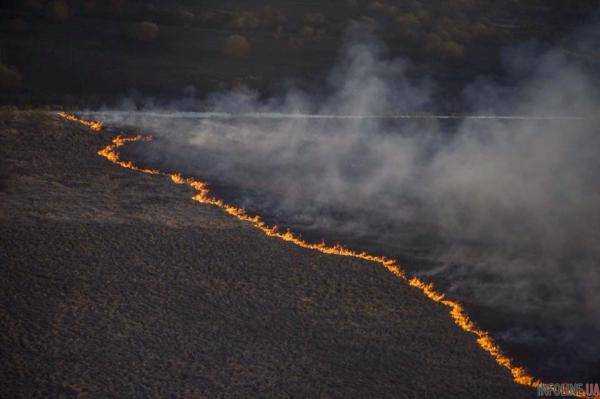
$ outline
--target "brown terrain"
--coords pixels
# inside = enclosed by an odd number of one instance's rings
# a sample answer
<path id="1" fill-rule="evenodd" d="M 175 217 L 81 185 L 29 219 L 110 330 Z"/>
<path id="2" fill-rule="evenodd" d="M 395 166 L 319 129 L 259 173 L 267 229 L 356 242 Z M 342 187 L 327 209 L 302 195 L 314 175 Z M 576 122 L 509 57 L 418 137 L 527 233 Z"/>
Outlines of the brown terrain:
<path id="1" fill-rule="evenodd" d="M 192 202 L 193 189 L 173 184 L 167 176 L 153 176 L 121 168 L 96 154 L 120 131 L 110 128 L 95 134 L 85 127 L 42 112 L 2 111 L 0 115 L 0 263 L 2 298 L 0 304 L 1 352 L 0 397 L 159 397 L 182 398 L 222 396 L 460 398 L 531 398 L 535 392 L 516 385 L 509 374 L 478 346 L 473 335 L 467 334 L 454 324 L 446 308 L 429 300 L 421 291 L 406 284 L 375 263 L 315 252 L 266 236 L 249 224 L 226 215 L 221 209 Z"/>

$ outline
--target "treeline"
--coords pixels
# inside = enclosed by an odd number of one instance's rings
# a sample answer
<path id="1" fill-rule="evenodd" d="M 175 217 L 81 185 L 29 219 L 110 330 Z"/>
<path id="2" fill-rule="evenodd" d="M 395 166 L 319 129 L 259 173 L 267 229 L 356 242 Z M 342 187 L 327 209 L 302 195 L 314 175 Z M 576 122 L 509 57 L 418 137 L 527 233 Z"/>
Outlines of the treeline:
<path id="1" fill-rule="evenodd" d="M 232 84 L 267 85 L 284 73 L 313 77 L 331 64 L 351 20 L 366 33 L 377 36 L 387 43 L 393 55 L 405 56 L 431 75 L 461 80 L 469 73 L 493 73 L 498 63 L 498 50 L 504 46 L 533 39 L 550 42 L 584 21 L 597 8 L 596 1 L 488 0 L 458 0 L 439 2 L 412 0 L 344 0 L 327 2 L 271 1 L 247 1 L 229 2 L 227 7 L 216 1 L 52 0 L 15 0 L 0 9 L 0 86 L 6 99 L 17 93 L 27 93 L 30 99 L 43 93 L 85 95 L 87 91 L 121 93 L 131 89 L 163 93 L 168 90 L 192 85 L 206 91 Z"/>

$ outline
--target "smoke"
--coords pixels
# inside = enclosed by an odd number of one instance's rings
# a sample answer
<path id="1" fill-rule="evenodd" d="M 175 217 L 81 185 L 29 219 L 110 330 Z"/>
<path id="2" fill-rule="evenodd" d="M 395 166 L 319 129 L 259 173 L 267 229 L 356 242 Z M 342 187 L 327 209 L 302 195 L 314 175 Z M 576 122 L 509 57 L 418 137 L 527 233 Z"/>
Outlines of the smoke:
<path id="1" fill-rule="evenodd" d="M 428 267 L 406 265 L 412 272 L 440 279 L 451 294 L 532 322 L 514 328 L 503 326 L 505 339 L 519 341 L 535 335 L 534 341 L 550 343 L 557 336 L 574 347 L 580 339 L 596 357 L 600 351 L 588 336 L 564 335 L 564 331 L 598 331 L 600 327 L 600 136 L 596 114 L 600 109 L 599 87 L 584 68 L 559 51 L 542 51 L 532 44 L 505 51 L 506 69 L 517 83 L 510 88 L 481 77 L 465 89 L 463 99 L 473 116 L 494 114 L 545 117 L 581 117 L 562 119 L 461 119 L 444 121 L 423 115 L 432 105 L 433 82 L 428 78 L 410 79 L 405 76 L 407 61 L 389 59 L 382 44 L 361 41 L 347 46 L 319 96 L 292 89 L 280 97 L 266 100 L 248 89 L 210 95 L 204 106 L 219 114 L 179 114 L 180 118 L 167 119 L 135 112 L 101 115 L 108 122 L 139 126 L 159 135 L 157 144 L 135 153 L 151 166 L 164 165 L 202 178 L 214 184 L 234 189 L 237 204 L 303 231 L 368 243 L 383 253 L 401 254 L 430 261 Z M 531 323 L 541 320 L 558 332 L 532 333 Z M 420 118 L 351 118 L 355 116 L 387 116 L 399 114 L 422 114 Z M 146 106 L 147 111 L 167 112 L 182 109 L 177 103 L 165 108 Z M 185 109 L 190 109 L 190 99 L 185 99 Z M 302 113 L 321 117 L 301 118 Z"/>

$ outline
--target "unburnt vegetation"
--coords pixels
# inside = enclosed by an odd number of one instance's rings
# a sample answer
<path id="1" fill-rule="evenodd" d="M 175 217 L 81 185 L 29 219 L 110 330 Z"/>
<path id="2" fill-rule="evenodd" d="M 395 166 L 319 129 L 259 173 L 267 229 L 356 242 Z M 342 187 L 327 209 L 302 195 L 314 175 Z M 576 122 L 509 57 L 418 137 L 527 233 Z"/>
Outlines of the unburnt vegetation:
<path id="1" fill-rule="evenodd" d="M 598 55 L 596 48 L 581 52 L 573 42 L 565 42 L 565 35 L 588 20 L 597 5 L 596 1 L 485 0 L 477 1 L 469 0 L 438 2 L 387 0 L 294 1 L 219 1 L 51 0 L 7 1 L 0 9 L 0 62 L 22 77 L 16 85 L 14 76 L 0 73 L 0 85 L 8 80 L 11 90 L 3 92 L 0 100 L 8 104 L 32 105 L 63 104 L 77 107 L 116 103 L 125 95 L 136 97 L 179 98 L 193 87 L 198 97 L 213 91 L 246 85 L 267 95 L 291 81 L 300 86 L 320 87 L 347 36 L 350 27 L 355 26 L 354 33 L 373 36 L 386 44 L 392 57 L 401 57 L 413 63 L 411 73 L 416 76 L 432 76 L 439 84 L 440 104 L 448 105 L 465 83 L 480 75 L 502 77 L 503 47 L 535 41 L 542 45 L 562 48 L 571 55 L 596 60 Z"/>
<path id="2" fill-rule="evenodd" d="M 214 208 L 195 204 L 187 187 L 174 185 L 165 177 L 145 175 L 114 165 L 96 154 L 119 130 L 107 129 L 95 135 L 82 126 L 39 112 L 2 111 L 0 119 L 1 158 L 0 211 L 0 253 L 2 296 L 0 307 L 1 349 L 4 360 L 0 369 L 0 397 L 195 397 L 267 395 L 274 396 L 514 397 L 521 398 L 534 394 L 513 384 L 510 375 L 480 349 L 473 338 L 456 328 L 446 311 L 372 263 L 312 252 L 266 237 L 248 225 L 231 218 Z"/>

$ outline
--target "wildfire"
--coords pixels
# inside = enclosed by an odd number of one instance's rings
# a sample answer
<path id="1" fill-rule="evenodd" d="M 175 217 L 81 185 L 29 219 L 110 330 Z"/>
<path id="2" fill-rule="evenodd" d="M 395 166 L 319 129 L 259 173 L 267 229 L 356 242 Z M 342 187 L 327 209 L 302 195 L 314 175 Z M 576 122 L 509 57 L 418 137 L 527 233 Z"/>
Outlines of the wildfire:
<path id="1" fill-rule="evenodd" d="M 464 331 L 474 334 L 477 338 L 477 342 L 479 346 L 491 355 L 497 363 L 510 370 L 514 381 L 519 384 L 535 388 L 542 382 L 532 376 L 522 367 L 516 366 L 511 359 L 504 355 L 498 346 L 487 332 L 477 327 L 459 303 L 453 300 L 445 299 L 445 295 L 435 290 L 432 284 L 428 284 L 417 278 L 413 277 L 408 281 L 411 286 L 419 288 L 427 297 L 450 308 L 450 314 L 454 322 Z"/>
<path id="2" fill-rule="evenodd" d="M 148 174 L 169 176 L 175 184 L 185 184 L 197 191 L 192 200 L 200 203 L 215 206 L 238 219 L 249 223 L 268 236 L 292 243 L 300 247 L 321 252 L 327 254 L 357 258 L 377 263 L 384 267 L 396 277 L 406 282 L 411 286 L 417 288 L 431 300 L 447 307 L 454 323 L 464 331 L 476 336 L 478 345 L 485 351 L 500 365 L 510 371 L 515 382 L 528 387 L 535 388 L 542 382 L 529 374 L 523 367 L 515 365 L 513 361 L 505 355 L 487 332 L 479 328 L 468 315 L 460 303 L 450 299 L 446 299 L 444 294 L 436 290 L 432 284 L 423 281 L 415 277 L 408 278 L 396 260 L 363 252 L 358 252 L 340 245 L 329 245 L 324 242 L 318 243 L 312 243 L 305 241 L 297 235 L 289 231 L 282 232 L 278 230 L 277 226 L 268 226 L 259 215 L 250 215 L 242 208 L 227 204 L 222 200 L 212 196 L 207 183 L 191 178 L 186 178 L 178 173 L 169 174 L 153 169 L 141 168 L 129 161 L 122 161 L 116 149 L 132 142 L 143 141 L 152 141 L 152 136 L 134 135 L 136 136 L 118 136 L 113 138 L 111 143 L 97 153 L 119 166 Z M 103 127 L 101 122 L 83 120 L 71 114 L 59 113 L 65 119 L 78 122 L 97 132 L 97 126 Z"/>
<path id="3" fill-rule="evenodd" d="M 116 149 L 123 146 L 127 143 L 141 141 L 151 141 L 153 137 L 140 135 L 130 136 L 120 136 L 120 135 L 113 138 L 112 143 L 97 152 L 99 155 L 122 167 L 141 172 L 154 175 L 162 174 L 158 170 L 138 167 L 130 161 L 122 161 Z"/>
<path id="4" fill-rule="evenodd" d="M 71 113 L 63 112 L 59 112 L 58 115 L 63 118 L 70 121 L 77 122 L 86 126 L 90 128 L 92 131 L 96 132 L 100 132 L 103 128 L 103 123 L 99 121 L 87 120 L 82 119 Z"/>

